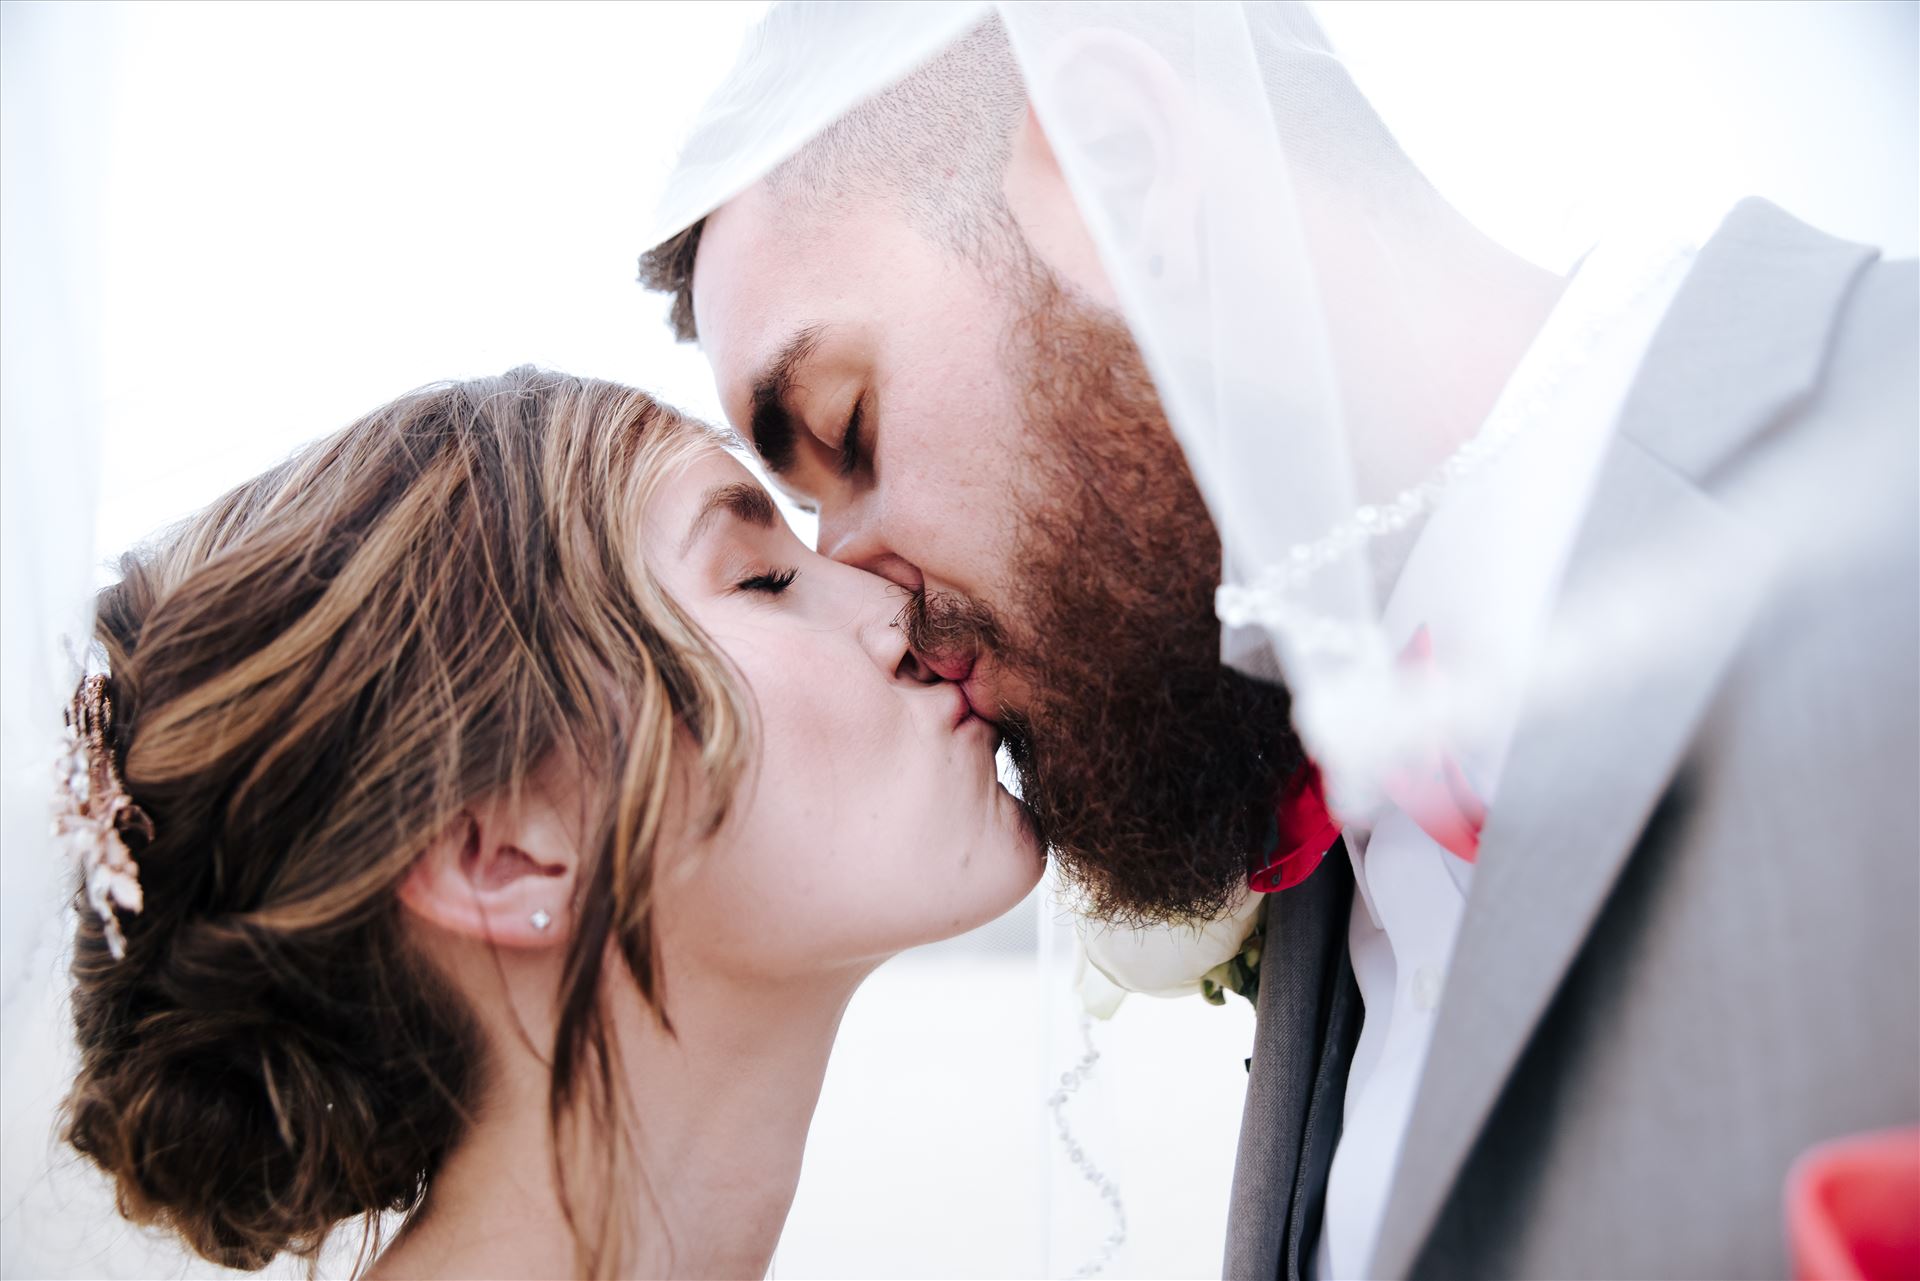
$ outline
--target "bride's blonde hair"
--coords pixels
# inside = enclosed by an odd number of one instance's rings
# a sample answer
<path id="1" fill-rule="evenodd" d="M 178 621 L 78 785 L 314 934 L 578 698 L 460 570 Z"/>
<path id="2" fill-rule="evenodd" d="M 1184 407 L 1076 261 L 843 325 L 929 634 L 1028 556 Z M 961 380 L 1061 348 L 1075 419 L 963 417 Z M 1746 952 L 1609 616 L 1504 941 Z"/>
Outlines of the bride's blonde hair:
<path id="1" fill-rule="evenodd" d="M 561 1125 L 580 1108 L 601 1123 L 623 1107 L 601 992 L 610 943 L 649 1004 L 665 1019 L 652 914 L 656 861 L 671 785 L 691 778 L 707 828 L 718 825 L 747 755 L 748 708 L 722 657 L 648 575 L 637 545 L 638 511 L 674 463 L 718 444 L 712 432 L 628 387 L 524 368 L 499 377 L 429 387 L 402 397 L 246 484 L 121 561 L 121 580 L 99 595 L 95 634 L 109 673 L 112 751 L 153 835 L 133 842 L 145 908 L 122 916 L 127 955 L 113 959 L 99 918 L 82 904 L 73 970 L 80 1069 L 66 1104 L 66 1138 L 113 1177 L 123 1215 L 170 1229 L 214 1263 L 256 1269 L 283 1251 L 313 1259 L 336 1224 L 363 1215 L 362 1262 L 378 1247 L 377 1214 L 416 1210 L 480 1098 L 488 1072 L 479 1025 L 403 930 L 396 890 L 420 852 L 476 798 L 513 792 L 556 756 L 587 763 L 607 804 L 580 873 L 551 1074 L 550 1123 L 557 1137 L 618 1127 Z M 600 1196 L 597 1225 L 574 1224 L 581 1272 L 600 1273 L 618 1260 L 617 1198 Z"/>

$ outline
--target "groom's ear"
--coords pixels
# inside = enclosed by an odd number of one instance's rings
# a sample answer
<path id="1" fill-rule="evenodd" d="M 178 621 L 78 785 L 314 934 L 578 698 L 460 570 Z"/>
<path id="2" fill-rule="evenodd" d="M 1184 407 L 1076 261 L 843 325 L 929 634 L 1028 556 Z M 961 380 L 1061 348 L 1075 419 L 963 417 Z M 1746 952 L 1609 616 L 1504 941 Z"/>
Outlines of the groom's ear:
<path id="1" fill-rule="evenodd" d="M 1151 263 L 1156 275 L 1177 278 L 1197 272 L 1198 153 L 1213 141 L 1203 137 L 1189 88 L 1156 49 L 1128 34 L 1096 29 L 1061 40 L 1037 96 L 1047 107 L 1044 124 L 1030 97 L 1028 111 L 1015 142 L 1015 157 L 1033 171 L 1050 172 L 1084 205 L 1079 215 L 1089 223 L 1102 222 L 1120 243 L 1112 248 Z"/>
<path id="2" fill-rule="evenodd" d="M 1003 195 L 1025 242 L 1052 271 L 1108 307 L 1118 307 L 1118 300 L 1102 264 L 1093 237 L 1035 108 L 1030 102 L 1012 141 Z"/>
<path id="3" fill-rule="evenodd" d="M 513 799 L 484 800 L 468 806 L 423 850 L 398 891 L 402 906 L 416 917 L 448 933 L 511 948 L 542 949 L 565 937 L 570 924 L 570 907 L 580 859 L 577 839 L 560 814 L 539 792 L 530 789 Z"/>
<path id="4" fill-rule="evenodd" d="M 1057 157 L 1033 104 L 1029 101 L 1014 144 L 1016 154 L 1028 158 L 1028 162 L 1038 171 L 1053 180 L 1065 183 Z"/>

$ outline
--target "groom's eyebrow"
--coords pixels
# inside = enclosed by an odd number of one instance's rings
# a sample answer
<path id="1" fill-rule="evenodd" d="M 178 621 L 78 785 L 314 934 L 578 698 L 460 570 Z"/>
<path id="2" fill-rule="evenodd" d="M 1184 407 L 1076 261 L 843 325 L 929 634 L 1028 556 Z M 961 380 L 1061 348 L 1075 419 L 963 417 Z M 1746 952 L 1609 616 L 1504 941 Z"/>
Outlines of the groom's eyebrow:
<path id="1" fill-rule="evenodd" d="M 781 348 L 752 384 L 749 429 L 753 445 L 770 471 L 777 475 L 789 470 L 794 460 L 796 427 L 787 400 L 796 383 L 799 368 L 813 352 L 824 332 L 824 325 L 810 325 L 796 332 Z"/>

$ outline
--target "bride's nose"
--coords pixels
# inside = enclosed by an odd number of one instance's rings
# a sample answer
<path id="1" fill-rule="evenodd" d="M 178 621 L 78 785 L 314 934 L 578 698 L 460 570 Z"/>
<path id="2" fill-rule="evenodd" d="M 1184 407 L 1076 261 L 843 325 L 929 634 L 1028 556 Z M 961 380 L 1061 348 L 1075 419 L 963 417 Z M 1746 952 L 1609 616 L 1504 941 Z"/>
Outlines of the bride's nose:
<path id="1" fill-rule="evenodd" d="M 863 571 L 854 570 L 862 598 L 856 626 L 861 644 L 877 667 L 889 679 L 924 685 L 940 683 L 944 678 L 928 666 L 914 651 L 908 640 L 905 608 L 909 599 L 906 591 L 895 583 Z"/>

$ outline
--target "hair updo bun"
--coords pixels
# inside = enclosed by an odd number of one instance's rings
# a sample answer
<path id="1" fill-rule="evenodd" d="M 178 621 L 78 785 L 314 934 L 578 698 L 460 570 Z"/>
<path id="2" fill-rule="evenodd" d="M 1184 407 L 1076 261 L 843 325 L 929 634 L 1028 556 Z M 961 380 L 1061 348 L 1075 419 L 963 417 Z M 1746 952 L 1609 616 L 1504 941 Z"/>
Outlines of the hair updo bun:
<path id="1" fill-rule="evenodd" d="M 209 921 L 182 926 L 144 968 L 97 958 L 86 964 L 77 1020 L 87 1064 L 68 1102 L 68 1140 L 116 1179 L 119 1207 L 127 1218 L 171 1230 L 202 1256 L 228 1267 L 257 1269 L 284 1251 L 314 1256 L 335 1224 L 370 1212 L 411 1210 L 460 1130 L 459 1101 L 468 1091 L 477 1045 L 453 1001 L 422 999 L 434 986 L 425 973 L 374 986 L 374 966 L 362 961 L 361 983 L 325 958 L 355 948 L 366 960 L 403 954 L 389 920 L 339 937 L 330 948 L 281 948 L 270 961 L 245 931 Z M 309 1000 L 283 982 L 283 968 L 310 965 L 325 999 Z"/>
<path id="2" fill-rule="evenodd" d="M 254 1270 L 284 1251 L 315 1258 L 332 1228 L 357 1216 L 416 1209 L 476 1108 L 484 1082 L 484 1041 L 472 1012 L 412 941 L 396 892 L 420 851 L 472 800 L 527 781 L 560 747 L 639 782 L 619 789 L 584 865 L 551 1080 L 555 1112 L 581 1095 L 576 1066 L 611 1052 L 597 997 L 601 957 L 615 945 L 647 1000 L 656 1000 L 649 889 L 651 845 L 608 858 L 615 831 L 651 832 L 657 754 L 690 740 L 718 795 L 731 795 L 747 711 L 720 657 L 655 589 L 630 552 L 635 501 L 656 474 L 714 437 L 629 388 L 522 368 L 506 376 L 416 391 L 307 449 L 121 560 L 122 580 L 99 594 L 95 633 L 111 676 L 111 741 L 127 794 L 152 821 L 152 839 L 135 849 L 143 906 L 123 918 L 125 957 L 113 958 L 99 915 L 82 905 L 72 971 L 80 1069 L 66 1102 L 66 1139 L 114 1179 L 123 1215 L 170 1230 L 212 1262 Z M 599 693 L 609 688 L 637 692 L 623 711 Z"/>

